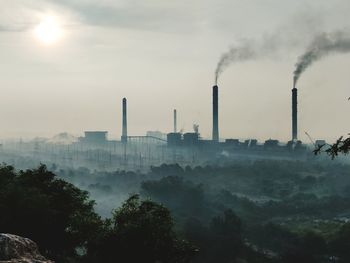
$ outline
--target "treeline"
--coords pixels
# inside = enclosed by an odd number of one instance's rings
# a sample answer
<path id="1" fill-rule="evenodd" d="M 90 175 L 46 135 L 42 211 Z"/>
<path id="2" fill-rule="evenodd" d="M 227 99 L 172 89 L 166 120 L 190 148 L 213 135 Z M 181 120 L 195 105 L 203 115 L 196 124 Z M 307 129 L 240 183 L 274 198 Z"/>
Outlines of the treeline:
<path id="1" fill-rule="evenodd" d="M 112 218 L 102 219 L 94 210 L 94 201 L 90 200 L 88 193 L 63 180 L 58 178 L 43 165 L 33 170 L 17 171 L 11 166 L 2 165 L 0 169 L 0 232 L 16 234 L 29 238 L 37 242 L 44 255 L 59 262 L 85 262 L 89 263 L 106 262 L 150 262 L 193 262 L 197 256 L 200 248 L 185 239 L 176 228 L 169 210 L 164 206 L 149 200 L 143 200 L 137 195 L 132 195 L 124 202 L 122 206 L 114 210 Z M 216 217 L 212 220 L 211 231 L 215 238 L 228 248 L 231 262 L 240 252 L 239 248 L 243 245 L 240 235 L 240 221 L 232 211 L 227 211 L 223 217 Z M 257 253 L 249 249 L 251 257 Z M 223 247 L 218 247 L 223 251 Z"/>
<path id="2" fill-rule="evenodd" d="M 174 223 L 168 209 L 161 205 L 148 200 L 141 200 L 138 195 L 134 195 L 127 199 L 122 206 L 115 210 L 112 217 L 104 220 L 94 211 L 94 201 L 90 200 L 88 193 L 63 180 L 58 178 L 43 165 L 37 169 L 15 172 L 14 167 L 2 165 L 0 169 L 0 232 L 20 235 L 31 239 L 38 243 L 42 253 L 58 262 L 178 262 L 190 262 L 197 250 L 193 245 L 179 237 L 174 230 Z"/>
<path id="3" fill-rule="evenodd" d="M 124 189 L 132 191 L 137 191 L 143 181 L 160 179 L 169 176 L 177 176 L 205 186 L 210 186 L 210 189 L 215 191 L 225 189 L 233 192 L 247 195 L 260 197 L 264 196 L 276 199 L 282 199 L 301 192 L 313 193 L 317 195 L 343 194 L 347 194 L 350 187 L 350 165 L 345 164 L 334 161 L 325 161 L 321 162 L 314 160 L 305 161 L 265 160 L 258 161 L 238 161 L 228 166 L 182 167 L 177 164 L 164 164 L 158 167 L 151 167 L 149 172 L 145 173 L 128 171 L 105 172 L 101 171 L 91 171 L 85 168 L 81 168 L 73 170 L 62 170 L 58 169 L 54 170 L 60 177 L 90 191 L 98 190 L 112 192 L 116 190 L 120 192 Z"/>
<path id="4" fill-rule="evenodd" d="M 265 262 L 278 263 L 301 262 L 350 262 L 350 224 L 343 220 L 350 214 L 349 167 L 338 163 L 324 164 L 310 162 L 260 161 L 256 162 L 241 162 L 229 167 L 181 167 L 177 165 L 165 165 L 154 167 L 146 174 L 120 171 L 112 173 L 94 172 L 84 169 L 66 171 L 56 170 L 57 176 L 42 166 L 35 170 L 17 171 L 12 167 L 4 165 L 0 170 L 0 232 L 8 232 L 28 237 L 37 242 L 45 255 L 59 262 L 192 262 L 196 263 L 227 262 Z M 112 215 L 102 218 L 95 210 L 95 202 L 91 200 L 87 191 L 83 191 L 67 181 L 80 185 L 103 198 L 96 202 L 112 202 L 109 206 L 114 208 Z M 123 203 L 117 200 L 121 191 L 126 194 Z"/>
<path id="5" fill-rule="evenodd" d="M 259 202 L 274 201 L 285 201 L 291 203 L 301 194 L 306 196 L 300 199 L 324 198 L 325 202 L 329 196 L 350 196 L 350 166 L 334 161 L 322 161 L 312 160 L 306 161 L 263 160 L 259 161 L 237 161 L 228 166 L 182 167 L 176 164 L 170 165 L 162 165 L 158 167 L 152 167 L 148 173 L 121 171 L 110 172 L 94 171 L 83 168 L 68 170 L 53 169 L 55 173 L 61 178 L 81 188 L 90 192 L 92 198 L 97 201 L 97 212 L 106 217 L 110 216 L 110 212 L 116 205 L 120 205 L 130 194 L 139 192 L 142 182 L 156 180 L 171 176 L 183 178 L 185 180 L 201 186 L 204 190 L 205 195 L 209 198 L 224 191 Z M 279 205 L 275 202 L 270 205 Z"/>
<path id="6" fill-rule="evenodd" d="M 264 262 L 262 258 L 271 262 L 348 262 L 350 258 L 350 223 L 334 218 L 338 215 L 345 215 L 350 212 L 350 197 L 337 195 L 318 197 L 312 194 L 297 194 L 282 200 L 272 200 L 264 202 L 257 202 L 244 197 L 240 197 L 225 190 L 215 193 L 206 193 L 205 187 L 179 177 L 170 176 L 157 180 L 144 182 L 141 187 L 142 195 L 162 203 L 170 209 L 174 215 L 179 228 L 187 239 L 202 248 L 199 252 L 196 262 L 215 262 L 215 258 L 220 255 L 220 262 L 232 262 L 228 259 L 244 258 L 250 262 L 255 262 L 244 253 L 247 247 L 263 255 L 260 262 Z M 231 224 L 223 223 L 219 229 L 223 230 L 219 239 L 214 233 L 218 233 L 215 226 L 215 217 L 220 217 L 223 212 L 225 216 L 220 222 L 236 222 Z M 228 249 L 233 247 L 237 249 Z"/>

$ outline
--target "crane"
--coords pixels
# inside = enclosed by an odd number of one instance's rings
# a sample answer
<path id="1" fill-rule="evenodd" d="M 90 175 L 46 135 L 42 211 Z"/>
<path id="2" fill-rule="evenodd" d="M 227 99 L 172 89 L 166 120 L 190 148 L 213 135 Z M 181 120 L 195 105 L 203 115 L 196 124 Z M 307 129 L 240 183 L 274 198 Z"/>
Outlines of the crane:
<path id="1" fill-rule="evenodd" d="M 311 136 L 305 131 L 305 133 L 313 145 L 316 147 L 316 145 Z"/>

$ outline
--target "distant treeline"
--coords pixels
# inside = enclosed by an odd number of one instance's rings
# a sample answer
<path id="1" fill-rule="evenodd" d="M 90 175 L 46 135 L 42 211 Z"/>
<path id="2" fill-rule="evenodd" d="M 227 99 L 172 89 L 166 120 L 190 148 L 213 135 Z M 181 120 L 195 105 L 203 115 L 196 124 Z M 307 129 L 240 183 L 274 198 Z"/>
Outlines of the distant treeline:
<path id="1" fill-rule="evenodd" d="M 350 166 L 335 162 L 268 161 L 239 162 L 223 167 L 181 167 L 175 164 L 152 167 L 148 173 L 118 171 L 113 173 L 93 171 L 84 168 L 73 170 L 60 170 L 53 167 L 54 173 L 42 166 L 37 169 L 24 171 L 15 171 L 13 167 L 4 165 L 0 170 L 0 232 L 7 232 L 27 236 L 38 242 L 44 254 L 60 262 L 191 262 L 197 263 L 224 262 L 274 262 L 278 263 L 301 262 L 350 262 L 350 225 L 347 221 L 350 215 Z M 90 200 L 88 192 L 81 190 L 75 186 L 88 190 L 97 204 Z M 94 210 L 104 213 L 102 218 Z"/>

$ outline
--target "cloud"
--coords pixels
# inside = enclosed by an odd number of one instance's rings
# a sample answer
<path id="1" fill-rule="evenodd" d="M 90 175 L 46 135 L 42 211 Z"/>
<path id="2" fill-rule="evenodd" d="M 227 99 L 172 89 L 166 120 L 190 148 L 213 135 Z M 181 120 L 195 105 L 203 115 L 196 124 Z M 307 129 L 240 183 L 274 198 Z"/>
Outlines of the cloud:
<path id="1" fill-rule="evenodd" d="M 29 9 L 33 12 L 44 12 L 47 10 L 58 10 L 59 13 L 64 15 L 68 14 L 78 20 L 88 25 L 116 28 L 122 28 L 153 31 L 158 31 L 172 33 L 191 33 L 199 31 L 203 31 L 207 32 L 211 30 L 220 31 L 245 37 L 267 29 L 276 22 L 269 17 L 274 17 L 279 20 L 293 12 L 303 12 L 299 5 L 293 1 L 286 1 L 282 3 L 278 3 L 276 9 L 271 8 L 271 5 L 261 5 L 260 0 L 253 0 L 248 3 L 237 0 L 230 1 L 226 0 L 179 0 L 175 1 L 153 0 L 39 0 L 12 0 L 5 3 L 0 3 L 0 24 L 3 29 L 14 30 L 13 27 L 3 23 L 3 13 L 12 14 L 22 10 Z M 305 3 L 309 10 L 313 10 L 310 0 Z M 288 10 L 288 14 L 284 14 L 278 10 L 283 7 Z M 20 20 L 20 16 L 14 17 L 6 17 L 10 20 Z M 2 10 L 12 6 L 12 12 Z M 325 4 L 326 0 L 320 1 L 319 7 Z M 257 25 L 256 21 L 265 21 Z M 340 3 L 345 2 L 339 0 Z"/>
<path id="2" fill-rule="evenodd" d="M 121 0 L 117 1 L 107 0 L 39 0 L 12 0 L 5 3 L 0 3 L 0 32 L 18 32 L 25 31 L 38 22 L 38 15 L 49 12 L 57 13 L 61 16 L 68 16 L 72 20 L 80 22 L 86 25 L 115 28 L 122 28 L 151 31 L 159 32 L 159 31 L 172 33 L 177 32 L 185 33 L 195 31 L 200 23 L 197 16 L 198 8 L 192 1 L 187 2 L 183 0 L 175 1 L 146 0 L 142 1 L 132 0 Z"/>
<path id="3" fill-rule="evenodd" d="M 114 1 L 105 0 L 103 1 L 81 0 L 60 0 L 60 5 L 74 11 L 81 18 L 84 23 L 96 26 L 128 28 L 156 31 L 160 31 L 175 32 L 181 30 L 181 32 L 188 32 L 196 29 L 197 22 L 193 10 L 196 6 L 186 1 L 161 1 L 157 0 L 149 1 L 138 1 L 134 0 Z M 48 0 L 48 2 L 57 3 L 55 0 Z"/>
<path id="4" fill-rule="evenodd" d="M 25 30 L 26 29 L 21 28 L 23 29 L 17 27 L 16 29 L 16 27 L 12 27 L 7 25 L 0 25 L 0 32 L 21 32 Z"/>
<path id="5" fill-rule="evenodd" d="M 0 3 L 0 32 L 23 32 L 27 31 L 31 29 L 40 22 L 42 16 L 48 13 L 55 15 L 56 14 L 60 16 L 68 17 L 70 18 L 74 16 L 71 11 L 63 6 L 59 5 L 43 0 L 13 0 L 5 3 Z"/>

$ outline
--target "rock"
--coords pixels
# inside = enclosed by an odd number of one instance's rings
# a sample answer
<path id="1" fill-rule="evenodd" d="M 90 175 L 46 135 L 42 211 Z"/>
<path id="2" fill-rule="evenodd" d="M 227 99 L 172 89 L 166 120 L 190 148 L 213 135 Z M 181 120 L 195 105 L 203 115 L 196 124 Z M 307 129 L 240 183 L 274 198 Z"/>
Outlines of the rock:
<path id="1" fill-rule="evenodd" d="M 39 252 L 38 247 L 36 243 L 29 239 L 14 235 L 8 234 L 0 234 L 0 263 L 55 263 L 49 260 L 48 260 L 42 256 Z"/>

